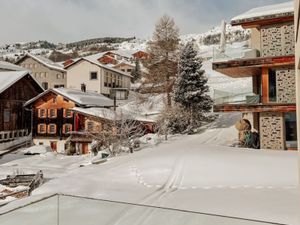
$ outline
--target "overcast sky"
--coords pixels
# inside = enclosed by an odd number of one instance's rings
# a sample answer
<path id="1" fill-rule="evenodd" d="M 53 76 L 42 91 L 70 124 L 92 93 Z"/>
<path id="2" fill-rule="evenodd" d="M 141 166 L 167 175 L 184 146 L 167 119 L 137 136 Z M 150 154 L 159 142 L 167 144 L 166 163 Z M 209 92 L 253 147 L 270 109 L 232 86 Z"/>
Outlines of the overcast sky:
<path id="1" fill-rule="evenodd" d="M 288 0 L 0 0 L 0 44 L 11 43 L 18 41 L 47 40 L 53 42 L 68 42 L 91 38 L 109 36 L 113 36 L 149 38 L 152 34 L 156 22 L 162 14 L 167 14 L 173 17 L 180 30 L 181 34 L 205 32 L 214 26 L 219 25 L 222 19 L 229 21 L 232 17 L 252 8 L 269 4 L 285 2 Z"/>

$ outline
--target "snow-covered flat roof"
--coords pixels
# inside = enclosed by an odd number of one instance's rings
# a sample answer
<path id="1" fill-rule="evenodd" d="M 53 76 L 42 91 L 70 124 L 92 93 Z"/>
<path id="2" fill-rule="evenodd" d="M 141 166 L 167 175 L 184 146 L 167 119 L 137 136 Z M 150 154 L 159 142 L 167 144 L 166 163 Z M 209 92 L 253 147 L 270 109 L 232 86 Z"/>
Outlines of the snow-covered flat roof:
<path id="1" fill-rule="evenodd" d="M 265 19 L 280 18 L 280 17 L 293 16 L 294 14 L 294 6 L 293 1 L 283 3 L 270 5 L 254 8 L 233 18 L 232 17 L 231 23 L 232 25 L 236 25 L 247 22 L 251 22 Z"/>

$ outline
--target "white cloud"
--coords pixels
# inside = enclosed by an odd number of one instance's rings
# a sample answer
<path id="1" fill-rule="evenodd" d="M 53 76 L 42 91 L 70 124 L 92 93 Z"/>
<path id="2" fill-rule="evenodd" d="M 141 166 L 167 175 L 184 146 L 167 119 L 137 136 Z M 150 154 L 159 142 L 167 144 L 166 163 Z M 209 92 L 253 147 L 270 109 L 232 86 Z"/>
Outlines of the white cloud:
<path id="1" fill-rule="evenodd" d="M 21 0 L 0 0 L 0 24 L 1 30 L 0 43 L 9 43 L 17 41 L 44 40 L 48 40 L 54 42 L 67 42 L 90 38 L 108 36 L 122 36 L 127 37 L 131 36 L 144 37 L 146 38 L 151 36 L 155 23 L 159 17 L 166 13 L 174 18 L 182 33 L 197 33 L 205 31 L 213 26 L 218 25 L 221 19 L 229 19 L 233 16 L 250 8 L 275 2 L 282 2 L 282 0 L 254 0 L 250 1 L 246 0 L 212 0 L 208 1 L 204 0 Z"/>

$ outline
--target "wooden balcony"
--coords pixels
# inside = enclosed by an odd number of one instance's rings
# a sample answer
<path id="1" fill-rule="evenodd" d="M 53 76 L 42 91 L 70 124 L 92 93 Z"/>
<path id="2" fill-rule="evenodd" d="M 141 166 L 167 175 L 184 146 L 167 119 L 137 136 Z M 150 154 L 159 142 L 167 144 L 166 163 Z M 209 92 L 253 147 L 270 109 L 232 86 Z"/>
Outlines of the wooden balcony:
<path id="1" fill-rule="evenodd" d="M 235 59 L 231 59 L 227 61 L 213 62 L 212 67 L 213 65 L 213 70 L 215 70 L 221 73 L 229 76 L 234 78 L 245 77 L 249 77 L 262 74 L 261 73 L 261 68 L 264 67 L 290 66 L 295 64 L 295 57 L 296 56 L 293 55 L 289 56 L 285 56 L 267 57 L 247 58 Z"/>

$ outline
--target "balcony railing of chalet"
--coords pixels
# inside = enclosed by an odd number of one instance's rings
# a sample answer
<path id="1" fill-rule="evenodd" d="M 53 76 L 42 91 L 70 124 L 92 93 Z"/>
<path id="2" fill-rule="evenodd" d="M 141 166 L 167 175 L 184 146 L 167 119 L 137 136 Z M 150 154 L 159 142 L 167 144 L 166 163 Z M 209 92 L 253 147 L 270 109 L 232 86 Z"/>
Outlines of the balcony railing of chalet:
<path id="1" fill-rule="evenodd" d="M 136 224 L 151 225 L 155 224 L 168 225 L 180 225 L 184 224 L 197 225 L 201 224 L 210 225 L 223 225 L 227 224 L 234 225 L 263 225 L 280 224 L 264 221 L 254 220 L 247 218 L 241 218 L 190 211 L 137 204 L 89 198 L 61 194 L 57 195 L 53 195 L 21 207 L 0 214 L 0 225 L 11 225 L 22 224 L 25 220 L 27 224 L 36 225 L 97 225 L 118 224 L 129 225 Z"/>
<path id="2" fill-rule="evenodd" d="M 260 57 L 260 53 L 259 50 L 250 48 L 247 46 L 235 46 L 237 47 L 232 46 L 230 47 L 226 47 L 226 48 L 225 52 L 221 52 L 219 48 L 215 47 L 213 49 L 213 60 L 214 62 L 227 61 L 235 59 L 240 59 L 255 58 Z"/>
<path id="3" fill-rule="evenodd" d="M 5 150 L 21 144 L 25 142 L 30 142 L 32 138 L 31 134 L 29 134 L 29 131 L 25 129 L 21 130 L 7 131 L 1 131 L 0 134 L 0 150 Z"/>

